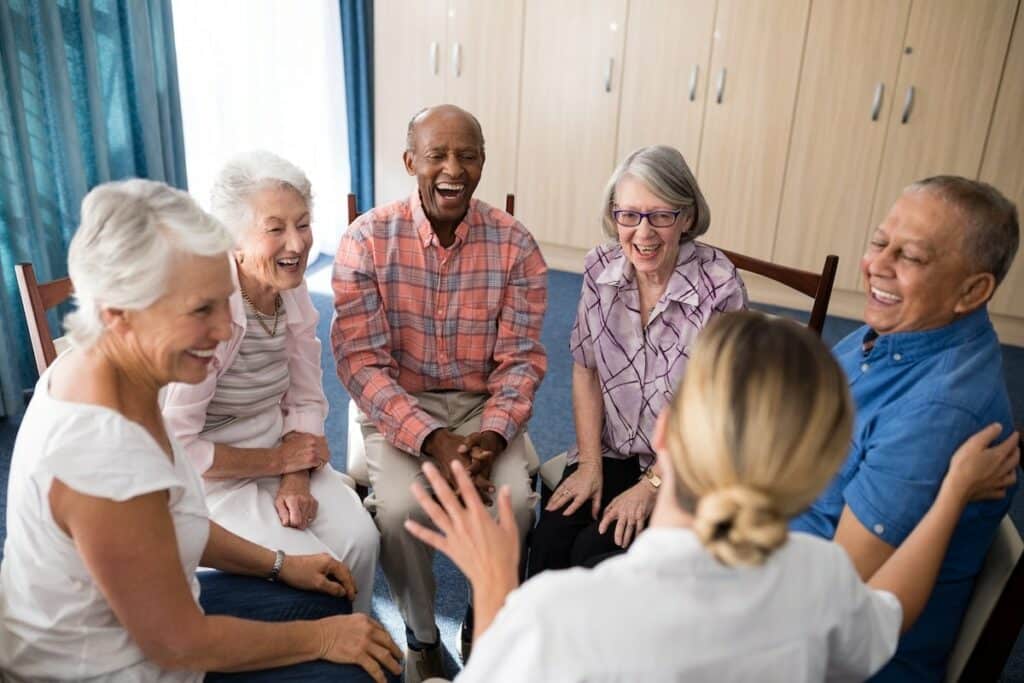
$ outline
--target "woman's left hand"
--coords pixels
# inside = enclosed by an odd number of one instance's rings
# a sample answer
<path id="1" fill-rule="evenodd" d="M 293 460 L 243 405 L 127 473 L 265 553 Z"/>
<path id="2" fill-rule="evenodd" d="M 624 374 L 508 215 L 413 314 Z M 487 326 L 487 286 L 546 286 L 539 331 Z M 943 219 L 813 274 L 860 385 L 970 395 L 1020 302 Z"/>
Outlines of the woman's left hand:
<path id="1" fill-rule="evenodd" d="M 351 601 L 355 596 L 358 589 L 348 567 L 327 553 L 312 555 L 286 555 L 278 577 L 282 582 L 294 588 L 316 591 L 339 597 L 348 597 Z"/>
<path id="2" fill-rule="evenodd" d="M 315 520 L 318 509 L 318 501 L 310 494 L 310 478 L 311 474 L 308 470 L 281 475 L 281 483 L 275 501 L 275 507 L 283 526 L 290 527 L 302 530 L 306 528 Z"/>
<path id="3" fill-rule="evenodd" d="M 642 531 L 653 508 L 656 497 L 656 489 L 646 481 L 642 480 L 612 500 L 604 512 L 599 528 L 599 533 L 604 534 L 613 522 L 616 522 L 614 537 L 615 544 L 625 549 L 635 537 Z"/>

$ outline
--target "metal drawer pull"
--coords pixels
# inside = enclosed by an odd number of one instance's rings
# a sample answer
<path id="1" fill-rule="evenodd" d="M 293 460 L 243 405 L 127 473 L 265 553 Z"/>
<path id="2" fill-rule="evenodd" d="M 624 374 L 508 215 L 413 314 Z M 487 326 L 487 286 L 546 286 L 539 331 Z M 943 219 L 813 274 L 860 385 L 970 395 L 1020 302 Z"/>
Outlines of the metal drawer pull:
<path id="1" fill-rule="evenodd" d="M 871 110 L 871 121 L 877 121 L 879 116 L 884 92 L 884 82 L 879 82 L 876 87 Z"/>
<path id="2" fill-rule="evenodd" d="M 912 111 L 915 92 L 914 86 L 909 86 L 906 94 L 903 111 L 901 119 L 901 124 L 905 124 L 908 123 L 910 115 Z"/>
<path id="3" fill-rule="evenodd" d="M 726 69 L 722 68 L 719 74 L 716 88 L 717 92 L 716 97 L 716 102 L 720 105 L 723 101 L 724 89 L 726 77 Z"/>
<path id="4" fill-rule="evenodd" d="M 695 64 L 692 70 L 689 85 L 689 101 L 695 101 L 697 88 L 699 65 Z"/>

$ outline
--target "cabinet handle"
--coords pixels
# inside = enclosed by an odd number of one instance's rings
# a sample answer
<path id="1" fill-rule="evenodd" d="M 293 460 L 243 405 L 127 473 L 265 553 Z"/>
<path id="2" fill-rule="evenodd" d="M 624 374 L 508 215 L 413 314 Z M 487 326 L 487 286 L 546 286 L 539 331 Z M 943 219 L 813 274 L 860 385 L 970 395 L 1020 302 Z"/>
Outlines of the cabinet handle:
<path id="1" fill-rule="evenodd" d="M 612 83 L 612 75 L 614 63 L 614 58 L 610 57 L 608 60 L 607 68 L 606 68 L 604 80 L 604 86 L 605 92 L 611 93 Z"/>
<path id="2" fill-rule="evenodd" d="M 462 52 L 461 43 L 455 42 L 452 48 L 452 55 L 453 73 L 455 77 L 460 77 L 461 73 L 461 58 Z"/>
<path id="3" fill-rule="evenodd" d="M 903 111 L 901 119 L 901 124 L 907 124 L 912 110 L 915 92 L 914 86 L 909 86 L 906 93 Z"/>
<path id="4" fill-rule="evenodd" d="M 697 88 L 699 65 L 695 64 L 692 70 L 689 83 L 689 101 L 695 101 Z"/>
<path id="5" fill-rule="evenodd" d="M 438 42 L 430 42 L 430 57 L 431 71 L 434 75 L 438 75 L 438 68 L 439 46 Z"/>
<path id="6" fill-rule="evenodd" d="M 871 111 L 871 121 L 877 121 L 879 116 L 884 92 L 884 82 L 879 82 L 876 86 L 873 99 Z"/>
<path id="7" fill-rule="evenodd" d="M 724 89 L 726 77 L 726 69 L 722 68 L 717 79 L 716 94 L 716 102 L 720 105 L 723 101 Z"/>

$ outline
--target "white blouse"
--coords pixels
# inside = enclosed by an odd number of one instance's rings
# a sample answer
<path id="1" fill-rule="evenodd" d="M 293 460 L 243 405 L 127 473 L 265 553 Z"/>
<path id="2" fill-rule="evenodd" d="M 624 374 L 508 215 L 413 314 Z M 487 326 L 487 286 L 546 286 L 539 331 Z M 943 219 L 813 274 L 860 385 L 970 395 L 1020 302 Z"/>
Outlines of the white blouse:
<path id="1" fill-rule="evenodd" d="M 893 595 L 868 588 L 860 579 L 841 546 L 797 532 L 759 568 L 729 568 L 719 564 L 687 529 L 653 528 L 643 532 L 627 553 L 592 568 L 549 571 L 531 580 L 511 594 L 490 628 L 475 646 L 466 669 L 456 679 L 458 683 L 477 681 L 704 681 L 775 681 L 782 682 L 863 680 L 883 666 L 895 652 L 902 618 L 902 607 Z"/>
<path id="2" fill-rule="evenodd" d="M 0 668 L 17 679 L 55 678 L 77 680 L 100 678 L 105 681 L 202 681 L 202 673 L 163 671 L 148 661 L 107 604 L 72 542 L 52 517 L 48 496 L 54 477 L 81 494 L 121 501 L 155 491 L 166 490 L 183 570 L 198 604 L 199 584 L 194 575 L 209 537 L 209 521 L 199 478 L 184 453 L 175 445 L 173 463 L 142 426 L 105 407 L 58 401 L 48 394 L 49 369 L 40 379 L 19 430 L 13 453 L 8 487 L 7 535 L 0 575 Z"/>

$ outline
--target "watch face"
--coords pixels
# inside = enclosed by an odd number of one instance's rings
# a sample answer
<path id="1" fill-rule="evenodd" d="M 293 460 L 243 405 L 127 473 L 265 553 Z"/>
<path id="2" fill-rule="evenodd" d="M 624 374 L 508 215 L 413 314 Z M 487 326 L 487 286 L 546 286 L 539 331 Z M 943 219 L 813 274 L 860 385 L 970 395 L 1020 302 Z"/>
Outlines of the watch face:
<path id="1" fill-rule="evenodd" d="M 656 488 L 660 487 L 662 480 L 652 469 L 648 469 L 645 474 L 653 486 Z"/>

